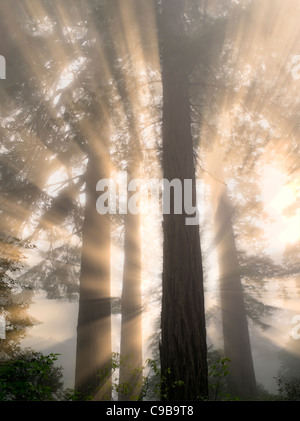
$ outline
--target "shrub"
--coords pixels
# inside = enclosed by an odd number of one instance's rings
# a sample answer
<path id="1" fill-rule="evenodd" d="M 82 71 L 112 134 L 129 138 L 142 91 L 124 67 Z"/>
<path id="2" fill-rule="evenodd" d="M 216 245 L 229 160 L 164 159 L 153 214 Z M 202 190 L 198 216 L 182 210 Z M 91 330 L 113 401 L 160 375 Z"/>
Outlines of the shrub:
<path id="1" fill-rule="evenodd" d="M 33 351 L 21 353 L 15 358 L 0 362 L 0 401 L 48 401 L 59 400 L 62 392 L 62 384 L 61 379 L 62 377 L 61 368 L 54 366 L 58 354 L 54 354 L 44 355 L 41 353 Z"/>

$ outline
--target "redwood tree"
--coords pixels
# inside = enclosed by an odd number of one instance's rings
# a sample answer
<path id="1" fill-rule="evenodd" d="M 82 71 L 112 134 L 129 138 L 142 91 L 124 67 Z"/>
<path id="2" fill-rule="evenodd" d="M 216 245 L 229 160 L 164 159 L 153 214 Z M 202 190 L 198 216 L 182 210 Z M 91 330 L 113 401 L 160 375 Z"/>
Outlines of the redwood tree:
<path id="1" fill-rule="evenodd" d="M 224 190 L 216 205 L 214 220 L 217 251 L 218 252 L 220 293 L 224 347 L 225 354 L 230 360 L 230 368 L 229 385 L 231 392 L 246 399 L 251 399 L 256 397 L 256 382 L 251 347 L 242 283 L 232 222 L 232 208 L 225 189 Z"/>
<path id="2" fill-rule="evenodd" d="M 85 211 L 82 238 L 82 250 L 80 284 L 79 307 L 77 333 L 77 348 L 75 382 L 75 389 L 84 395 L 90 395 L 96 400 L 110 400 L 111 396 L 110 374 L 111 348 L 111 315 L 110 252 L 110 222 L 109 215 L 102 215 L 97 212 L 96 203 L 99 194 L 96 190 L 96 185 L 99 180 L 110 178 L 109 151 L 109 125 L 107 117 L 103 115 L 99 124 L 101 136 L 97 139 L 90 138 L 88 144 L 88 160 L 86 172 L 86 194 Z"/>
<path id="3" fill-rule="evenodd" d="M 142 307 L 141 284 L 141 251 L 140 228 L 140 215 L 128 212 L 124 218 L 124 250 L 123 283 L 121 305 L 122 320 L 121 324 L 120 357 L 121 358 L 119 386 L 119 400 L 136 400 L 139 396 L 141 392 L 142 380 Z M 129 192 L 129 199 L 133 196 L 133 192 Z M 129 173 L 130 178 L 135 178 Z"/>
<path id="4" fill-rule="evenodd" d="M 174 194 L 171 194 L 171 214 L 165 214 L 163 220 L 163 287 L 161 325 L 161 368 L 163 377 L 162 388 L 162 398 L 168 400 L 191 400 L 207 396 L 207 366 L 206 355 L 207 351 L 206 338 L 203 283 L 203 273 L 199 229 L 199 225 L 186 225 L 186 213 L 174 214 Z M 193 183 L 193 198 L 195 204 L 195 172 L 193 154 L 193 141 L 191 129 L 189 94 L 188 66 L 184 59 L 185 44 L 188 39 L 184 27 L 184 3 L 180 0 L 163 0 L 159 27 L 161 38 L 162 79 L 163 91 L 163 177 L 168 180 L 179 179 L 182 183 L 186 179 L 191 179 Z"/>

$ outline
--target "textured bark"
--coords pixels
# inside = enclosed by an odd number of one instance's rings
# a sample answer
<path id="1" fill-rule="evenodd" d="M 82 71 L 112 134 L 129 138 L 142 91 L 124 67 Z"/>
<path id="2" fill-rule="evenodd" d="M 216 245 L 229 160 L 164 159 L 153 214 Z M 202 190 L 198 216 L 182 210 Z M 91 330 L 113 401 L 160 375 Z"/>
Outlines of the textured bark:
<path id="1" fill-rule="evenodd" d="M 246 315 L 239 265 L 231 217 L 232 209 L 230 202 L 225 190 L 219 199 L 215 215 L 215 225 L 220 278 L 220 291 L 224 345 L 225 356 L 231 360 L 229 382 L 231 392 L 245 399 L 251 399 L 256 397 L 256 383 L 251 348 L 248 326 Z"/>
<path id="2" fill-rule="evenodd" d="M 103 143 L 90 147 L 86 175 L 86 193 L 85 216 L 83 228 L 83 238 L 80 283 L 80 291 L 77 336 L 77 348 L 75 382 L 75 389 L 83 394 L 92 395 L 94 400 L 110 400 L 111 396 L 110 371 L 111 349 L 111 312 L 110 269 L 110 222 L 108 216 L 98 214 L 96 208 L 96 201 L 99 195 L 96 191 L 96 184 L 101 179 L 110 177 L 109 170 L 107 149 L 108 135 L 104 127 L 102 133 Z"/>
<path id="3" fill-rule="evenodd" d="M 164 238 L 163 251 L 163 288 L 161 326 L 161 363 L 162 375 L 167 377 L 163 383 L 162 398 L 169 400 L 192 400 L 200 396 L 205 397 L 207 393 L 207 382 L 206 339 L 202 264 L 199 233 L 199 225 L 187 226 L 185 222 L 186 215 L 173 215 L 171 206 L 171 215 L 164 215 L 163 224 L 163 234 Z M 191 133 L 190 110 L 188 91 L 188 77 L 178 52 L 176 38 L 185 36 L 182 21 L 182 8 L 183 2 L 178 0 L 164 0 L 161 25 L 163 101 L 163 170 L 164 178 L 171 181 L 176 178 L 181 180 L 188 179 L 193 179 L 193 194 L 195 200 L 195 172 L 193 158 L 193 142 Z M 182 386 L 175 383 L 183 382 Z M 171 205 L 173 199 L 171 194 Z"/>
<path id="4" fill-rule="evenodd" d="M 140 233 L 140 214 L 136 215 L 129 213 L 125 216 L 124 260 L 123 275 L 123 284 L 121 306 L 122 315 L 121 328 L 121 340 L 120 353 L 121 361 L 119 385 L 120 383 L 119 400 L 137 400 L 141 393 L 142 377 L 142 308 L 141 285 L 141 256 Z"/>

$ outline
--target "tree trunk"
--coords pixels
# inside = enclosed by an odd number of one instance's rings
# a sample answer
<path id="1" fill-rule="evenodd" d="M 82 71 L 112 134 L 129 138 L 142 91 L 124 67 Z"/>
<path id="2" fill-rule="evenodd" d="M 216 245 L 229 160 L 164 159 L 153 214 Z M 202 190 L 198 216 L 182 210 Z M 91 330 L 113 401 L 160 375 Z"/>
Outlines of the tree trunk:
<path id="1" fill-rule="evenodd" d="M 161 325 L 161 367 L 163 379 L 162 384 L 162 399 L 171 400 L 189 400 L 207 396 L 207 366 L 206 355 L 207 351 L 205 321 L 202 263 L 198 225 L 186 225 L 184 210 L 181 215 L 174 214 L 174 208 L 172 204 L 174 197 L 171 193 L 171 212 L 163 217 L 163 287 Z M 177 44 L 178 34 L 184 38 L 184 31 L 182 21 L 182 0 L 164 0 L 163 4 L 161 32 L 162 36 L 162 71 L 163 93 L 163 170 L 164 178 L 170 181 L 177 178 L 183 183 L 183 179 L 191 179 L 193 183 L 193 198 L 195 204 L 195 172 L 193 158 L 193 141 L 191 133 L 190 110 L 188 91 L 188 77 L 177 50 Z"/>
<path id="2" fill-rule="evenodd" d="M 254 399 L 256 396 L 256 383 L 245 306 L 239 265 L 235 240 L 232 222 L 232 214 L 233 210 L 227 194 L 227 188 L 223 183 L 210 177 L 209 180 L 211 188 L 212 202 L 212 206 L 214 217 L 215 238 L 218 257 L 221 307 L 225 357 L 230 358 L 229 368 L 230 372 L 229 379 L 230 392 L 244 399 Z M 218 148 L 215 148 L 210 158 L 210 162 L 214 164 L 214 169 L 209 168 L 219 181 L 223 179 L 221 159 L 218 155 Z"/>
<path id="3" fill-rule="evenodd" d="M 229 383 L 231 392 L 243 398 L 248 399 L 256 398 L 256 383 L 247 321 L 238 259 L 234 235 L 231 218 L 232 210 L 229 200 L 225 191 L 220 199 L 215 215 L 215 225 L 220 277 L 220 291 L 224 345 L 225 356 L 231 360 L 229 366 L 230 370 Z"/>
<path id="4" fill-rule="evenodd" d="M 101 179 L 110 177 L 109 170 L 109 160 L 107 150 L 108 135 L 103 127 L 102 131 L 104 142 L 89 148 L 89 157 L 86 174 L 86 191 L 85 218 L 83 228 L 83 238 L 80 283 L 80 291 L 77 336 L 77 348 L 75 382 L 75 389 L 85 395 L 91 395 L 94 400 L 111 400 L 110 370 L 111 352 L 111 301 L 110 278 L 110 223 L 109 216 L 97 214 L 96 203 L 98 195 L 96 191 L 96 184 Z"/>
<path id="5" fill-rule="evenodd" d="M 125 217 L 124 224 L 125 228 L 124 251 L 123 284 L 121 306 L 122 315 L 121 328 L 121 340 L 120 355 L 121 363 L 120 367 L 119 394 L 119 400 L 136 400 L 140 397 L 142 382 L 142 308 L 141 285 L 141 256 L 140 233 L 140 214 L 133 214 L 129 213 Z M 129 191 L 129 198 L 133 195 Z"/>

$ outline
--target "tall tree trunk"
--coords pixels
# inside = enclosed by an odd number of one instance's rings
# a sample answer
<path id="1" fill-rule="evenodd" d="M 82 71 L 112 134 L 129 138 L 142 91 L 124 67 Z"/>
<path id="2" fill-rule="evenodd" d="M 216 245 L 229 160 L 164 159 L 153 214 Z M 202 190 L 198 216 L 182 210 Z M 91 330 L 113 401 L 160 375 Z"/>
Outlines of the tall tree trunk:
<path id="1" fill-rule="evenodd" d="M 218 181 L 210 179 L 210 183 L 212 192 L 212 205 L 214 216 L 215 237 L 218 257 L 221 307 L 225 357 L 230 358 L 229 370 L 230 368 L 229 383 L 231 393 L 236 394 L 241 397 L 247 399 L 252 399 L 256 397 L 256 382 L 247 320 L 239 265 L 235 240 L 232 222 L 232 214 L 233 210 L 227 194 L 226 186 Z M 214 170 L 214 174 L 219 180 L 223 179 L 222 168 L 219 161 L 217 173 Z M 216 155 L 212 155 L 212 159 L 216 160 Z"/>
<path id="2" fill-rule="evenodd" d="M 190 400 L 207 396 L 207 354 L 204 302 L 202 261 L 198 225 L 186 225 L 184 210 L 181 215 L 175 214 L 172 206 L 170 214 L 164 215 L 163 222 L 163 287 L 161 325 L 161 365 L 162 375 L 166 377 L 163 382 L 162 399 L 173 400 Z M 191 179 L 193 183 L 193 198 L 195 204 L 195 172 L 193 158 L 193 141 L 191 133 L 190 110 L 188 91 L 188 78 L 177 47 L 184 37 L 182 0 L 162 0 L 162 22 L 161 20 L 163 104 L 163 170 L 164 178 L 171 181 L 177 177 L 182 183 L 186 179 Z M 174 198 L 171 193 L 171 205 Z"/>
<path id="3" fill-rule="evenodd" d="M 119 400 L 137 400 L 141 394 L 142 376 L 142 308 L 141 285 L 141 254 L 140 231 L 140 215 L 128 212 L 125 216 L 124 223 L 125 230 L 124 247 L 123 287 L 122 292 L 121 309 L 122 313 L 121 330 L 121 338 L 120 355 L 121 359 L 120 372 L 120 379 Z M 128 200 L 133 196 L 134 192 L 129 192 Z M 129 181 L 132 179 L 129 172 Z"/>
<path id="4" fill-rule="evenodd" d="M 100 179 L 109 178 L 108 131 L 107 127 L 102 127 L 102 136 L 103 142 L 95 142 L 94 147 L 89 146 L 89 157 L 86 173 L 86 192 L 85 215 L 83 230 L 83 238 L 80 283 L 80 291 L 77 336 L 77 348 L 75 382 L 75 389 L 81 393 L 91 395 L 94 400 L 111 400 L 110 364 L 111 358 L 111 300 L 110 277 L 110 225 L 109 216 L 97 214 L 96 203 L 98 195 L 96 191 L 96 184 Z"/>
<path id="5" fill-rule="evenodd" d="M 231 360 L 229 381 L 232 392 L 243 398 L 255 398 L 256 394 L 256 383 L 247 321 L 239 265 L 231 217 L 232 208 L 225 191 L 220 199 L 215 215 L 215 225 L 220 277 L 220 291 L 224 345 L 225 356 Z"/>
<path id="6" fill-rule="evenodd" d="M 141 93 L 139 84 L 140 70 L 140 45 L 143 35 L 143 14 L 138 12 L 144 9 L 145 0 L 137 2 L 133 0 L 125 2 L 120 0 L 115 3 L 108 0 L 106 7 L 109 26 L 108 35 L 111 39 L 109 55 L 116 64 L 112 69 L 113 75 L 117 90 L 122 102 L 123 120 L 129 139 L 129 145 L 123 149 L 123 159 L 127 161 L 127 169 L 128 183 L 132 180 L 138 178 L 141 155 L 140 148 L 140 132 L 139 115 L 141 111 L 140 97 Z M 140 227 L 140 215 L 129 212 L 124 216 L 124 252 L 123 279 L 121 305 L 120 369 L 118 397 L 119 401 L 128 400 L 136 400 L 141 395 L 142 375 L 142 308 L 141 285 L 141 250 Z M 128 192 L 128 202 L 136 192 Z M 119 65 L 120 57 L 125 62 L 124 66 Z"/>

